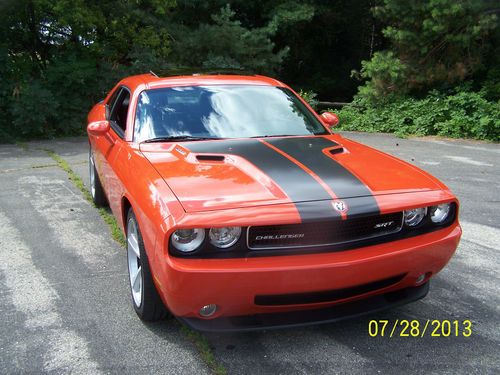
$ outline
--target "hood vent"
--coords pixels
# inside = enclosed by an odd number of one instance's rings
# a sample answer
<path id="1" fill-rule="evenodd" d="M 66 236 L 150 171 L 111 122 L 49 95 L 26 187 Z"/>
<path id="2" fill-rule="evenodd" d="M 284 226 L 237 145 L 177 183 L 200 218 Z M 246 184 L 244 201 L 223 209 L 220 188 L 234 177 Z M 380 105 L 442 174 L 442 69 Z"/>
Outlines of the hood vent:
<path id="1" fill-rule="evenodd" d="M 337 146 L 339 147 L 335 147 L 328 150 L 329 153 L 333 155 L 337 154 L 342 153 L 344 152 L 344 148 L 341 146 Z"/>
<path id="2" fill-rule="evenodd" d="M 216 161 L 221 162 L 219 161 L 224 161 L 225 157 L 221 155 L 197 155 L 196 158 L 199 161 Z"/>

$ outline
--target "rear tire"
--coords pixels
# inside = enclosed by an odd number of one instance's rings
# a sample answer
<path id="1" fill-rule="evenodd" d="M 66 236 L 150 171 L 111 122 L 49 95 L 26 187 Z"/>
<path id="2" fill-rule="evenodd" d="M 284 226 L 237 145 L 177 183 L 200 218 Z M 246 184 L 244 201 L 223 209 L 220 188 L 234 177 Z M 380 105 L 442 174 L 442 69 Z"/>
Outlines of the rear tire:
<path id="1" fill-rule="evenodd" d="M 154 284 L 148 260 L 139 226 L 132 208 L 130 207 L 127 218 L 127 253 L 129 277 L 133 306 L 139 318 L 145 321 L 155 321 L 163 319 L 169 315 L 160 297 Z"/>
<path id="2" fill-rule="evenodd" d="M 93 154 L 91 148 L 89 148 L 89 167 L 90 187 L 90 191 L 94 204 L 98 207 L 104 207 L 108 206 L 107 199 L 99 178 L 95 165 Z"/>

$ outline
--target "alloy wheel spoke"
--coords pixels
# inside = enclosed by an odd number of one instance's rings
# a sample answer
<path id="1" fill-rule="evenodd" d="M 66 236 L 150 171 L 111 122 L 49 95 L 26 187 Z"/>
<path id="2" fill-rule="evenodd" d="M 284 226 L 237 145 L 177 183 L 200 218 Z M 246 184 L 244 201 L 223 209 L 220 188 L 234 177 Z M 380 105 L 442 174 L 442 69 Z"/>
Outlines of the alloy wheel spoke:
<path id="1" fill-rule="evenodd" d="M 127 248 L 128 256 L 127 254 L 128 262 L 129 276 L 133 299 L 135 306 L 139 307 L 142 303 L 142 290 L 143 286 L 142 275 L 142 270 L 140 256 L 140 249 L 138 239 L 138 232 L 137 223 L 133 219 L 129 219 L 127 227 Z"/>
<path id="2" fill-rule="evenodd" d="M 132 287 L 134 291 L 139 292 L 141 289 L 142 270 L 141 267 L 139 267 L 136 273 L 133 277 L 132 283 Z"/>
<path id="3" fill-rule="evenodd" d="M 136 236 L 132 233 L 130 233 L 128 237 L 128 242 L 129 246 L 135 254 L 138 259 L 140 259 L 140 256 L 138 244 Z"/>
<path id="4" fill-rule="evenodd" d="M 93 197 L 95 194 L 95 180 L 94 161 L 92 155 L 90 155 L 89 158 L 89 169 L 90 181 L 91 193 Z"/>

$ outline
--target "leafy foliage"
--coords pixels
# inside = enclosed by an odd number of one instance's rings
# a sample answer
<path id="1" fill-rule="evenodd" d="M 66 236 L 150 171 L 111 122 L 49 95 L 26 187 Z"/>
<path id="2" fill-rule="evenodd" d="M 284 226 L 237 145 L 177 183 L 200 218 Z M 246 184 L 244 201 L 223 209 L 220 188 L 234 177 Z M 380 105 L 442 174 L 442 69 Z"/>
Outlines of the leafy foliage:
<path id="1" fill-rule="evenodd" d="M 360 96 L 374 100 L 375 95 L 380 98 L 377 100 L 386 99 L 390 94 L 397 93 L 401 93 L 401 86 L 405 84 L 406 80 L 407 66 L 398 59 L 392 51 L 381 51 L 375 53 L 370 61 L 362 61 L 361 77 L 370 79 L 369 84 L 359 87 L 359 92 Z"/>
<path id="2" fill-rule="evenodd" d="M 500 55 L 497 51 L 500 34 L 495 0 L 425 0 L 414 2 L 399 0 L 337 0 L 335 4 L 322 0 L 214 0 L 202 2 L 194 0 L 2 0 L 0 8 L 0 141 L 66 135 L 82 133 L 87 112 L 121 77 L 151 71 L 170 74 L 228 69 L 233 69 L 275 76 L 296 88 L 316 107 L 318 100 L 350 101 L 359 84 L 351 77 L 351 70 L 358 69 L 353 75 L 364 80 L 356 102 L 364 105 L 363 115 L 386 108 L 410 107 L 435 96 L 449 103 L 450 114 L 435 132 L 491 138 L 495 128 L 494 108 L 500 98 Z M 474 82 L 463 98 L 455 92 L 449 99 L 445 94 L 465 79 Z M 475 120 L 483 130 L 472 132 L 462 126 L 464 116 Z M 444 94 L 427 94 L 436 88 Z"/>
<path id="3" fill-rule="evenodd" d="M 317 95 L 316 93 L 312 91 L 308 91 L 300 90 L 298 93 L 312 108 L 316 110 L 318 106 L 319 102 L 317 99 Z"/>
<path id="4" fill-rule="evenodd" d="M 74 134 L 82 131 L 86 114 L 92 105 L 123 76 L 137 71 L 136 50 L 147 50 L 151 61 L 164 61 L 170 52 L 166 20 L 161 16 L 169 12 L 175 0 L 166 1 L 150 0 L 116 2 L 111 0 L 96 1 L 44 0 L 5 0 L 0 5 L 0 31 L 3 37 L 0 43 L 0 55 L 2 83 L 0 94 L 0 134 L 13 134 L 17 137 L 26 138 Z"/>
<path id="5" fill-rule="evenodd" d="M 465 88 L 461 88 L 448 95 L 434 91 L 422 99 L 417 99 L 409 97 L 396 99 L 381 105 L 375 106 L 365 99 L 358 98 L 350 105 L 343 108 L 339 113 L 341 129 L 374 132 L 393 132 L 401 136 L 412 135 L 437 135 L 456 138 L 461 137 L 496 141 L 500 142 L 500 104 L 485 99 L 485 91 L 477 92 L 469 91 Z"/>
<path id="6" fill-rule="evenodd" d="M 288 48 L 284 48 L 274 53 L 275 44 L 269 39 L 277 32 L 273 22 L 263 27 L 249 29 L 244 27 L 240 21 L 235 19 L 236 14 L 229 5 L 225 5 L 217 14 L 212 15 L 212 23 L 202 23 L 196 29 L 192 30 L 187 27 L 180 26 L 172 33 L 175 41 L 173 56 L 180 65 L 199 67 L 209 69 L 244 69 L 267 73 L 271 73 L 277 69 L 288 52 Z"/>
<path id="7" fill-rule="evenodd" d="M 374 7 L 374 15 L 386 24 L 382 34 L 390 41 L 390 49 L 375 53 L 371 60 L 363 62 L 359 75 L 368 82 L 359 91 L 361 95 L 373 101 L 379 100 L 394 91 L 400 94 L 424 92 L 431 88 L 439 88 L 454 84 L 472 76 L 484 69 L 488 53 L 495 49 L 491 37 L 498 25 L 498 16 L 487 8 L 493 6 L 492 2 L 480 0 L 430 0 L 409 2 L 405 0 L 384 0 L 383 6 Z"/>

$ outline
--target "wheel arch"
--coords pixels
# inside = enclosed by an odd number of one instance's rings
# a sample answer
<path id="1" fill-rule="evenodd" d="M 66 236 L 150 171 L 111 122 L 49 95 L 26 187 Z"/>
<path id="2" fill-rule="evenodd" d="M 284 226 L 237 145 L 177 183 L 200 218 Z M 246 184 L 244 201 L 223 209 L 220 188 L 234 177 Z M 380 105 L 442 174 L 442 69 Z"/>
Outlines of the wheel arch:
<path id="1" fill-rule="evenodd" d="M 127 233 L 127 219 L 128 213 L 130 209 L 132 206 L 129 199 L 125 196 L 123 196 L 121 202 L 121 222 L 125 236 Z"/>

